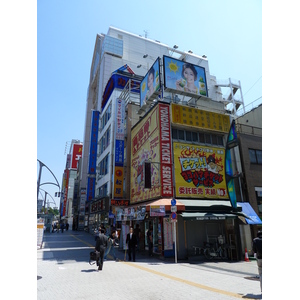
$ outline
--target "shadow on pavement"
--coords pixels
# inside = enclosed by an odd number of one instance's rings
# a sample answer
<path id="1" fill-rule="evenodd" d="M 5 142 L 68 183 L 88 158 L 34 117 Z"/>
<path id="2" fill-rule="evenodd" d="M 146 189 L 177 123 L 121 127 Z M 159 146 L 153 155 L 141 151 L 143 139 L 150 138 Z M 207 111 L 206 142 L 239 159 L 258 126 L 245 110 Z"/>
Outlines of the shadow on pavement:
<path id="1" fill-rule="evenodd" d="M 242 297 L 242 298 L 249 299 L 262 299 L 262 295 L 260 294 L 261 295 L 247 294 L 243 296 Z"/>
<path id="2" fill-rule="evenodd" d="M 81 270 L 81 272 L 89 273 L 93 272 L 97 272 L 99 270 L 95 269 L 91 269 L 87 270 Z"/>

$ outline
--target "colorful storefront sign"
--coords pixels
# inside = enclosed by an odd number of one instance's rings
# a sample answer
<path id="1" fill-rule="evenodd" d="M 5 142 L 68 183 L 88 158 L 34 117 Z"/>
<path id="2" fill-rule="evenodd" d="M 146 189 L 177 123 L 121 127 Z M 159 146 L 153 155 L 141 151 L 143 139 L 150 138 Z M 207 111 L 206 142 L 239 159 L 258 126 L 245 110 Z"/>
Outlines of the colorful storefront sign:
<path id="1" fill-rule="evenodd" d="M 151 205 L 150 208 L 150 215 L 151 217 L 156 216 L 165 216 L 165 206 L 163 205 Z"/>
<path id="2" fill-rule="evenodd" d="M 198 146 L 190 144 L 174 142 L 173 145 L 174 157 L 175 175 L 176 197 L 202 198 L 219 199 L 228 199 L 228 195 L 226 187 L 225 174 L 225 149 L 205 146 Z"/>
<path id="3" fill-rule="evenodd" d="M 113 198 L 123 198 L 123 191 L 124 169 L 124 145 L 125 127 L 124 122 L 125 124 L 125 105 L 124 100 L 120 99 L 116 99 L 116 107 L 115 130 L 115 152 L 114 150 L 115 156 L 114 163 L 113 186 Z"/>

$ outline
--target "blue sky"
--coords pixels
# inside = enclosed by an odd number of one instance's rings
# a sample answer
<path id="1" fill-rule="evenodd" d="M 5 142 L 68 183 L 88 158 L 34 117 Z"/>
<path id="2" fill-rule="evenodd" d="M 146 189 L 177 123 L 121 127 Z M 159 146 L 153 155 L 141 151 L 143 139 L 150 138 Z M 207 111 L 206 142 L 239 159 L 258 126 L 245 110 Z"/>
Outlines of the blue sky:
<path id="1" fill-rule="evenodd" d="M 71 139 L 83 139 L 87 91 L 91 62 L 97 33 L 106 33 L 110 25 L 129 32 L 145 36 L 171 46 L 178 44 L 179 50 L 186 51 L 191 50 L 195 53 L 200 55 L 204 54 L 208 57 L 210 72 L 221 80 L 231 78 L 241 81 L 245 105 L 257 99 L 262 99 L 262 2 L 257 0 L 238 1 L 194 1 L 188 0 L 179 6 L 175 2 L 171 5 L 169 1 L 151 1 L 148 6 L 142 1 L 86 1 L 37 1 L 37 158 L 50 168 L 61 184 L 62 176 Z M 42 182 L 54 181 L 53 177 L 47 170 L 43 169 Z M 53 197 L 57 188 L 53 185 L 44 185 L 44 189 Z M 60 201 L 55 198 L 57 206 Z"/>

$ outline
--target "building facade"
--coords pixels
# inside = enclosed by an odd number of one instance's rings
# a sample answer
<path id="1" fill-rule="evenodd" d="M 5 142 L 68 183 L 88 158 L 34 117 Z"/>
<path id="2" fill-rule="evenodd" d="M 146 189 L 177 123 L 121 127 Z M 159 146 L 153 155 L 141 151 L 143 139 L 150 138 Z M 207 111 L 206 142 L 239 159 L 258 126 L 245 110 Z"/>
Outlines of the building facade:
<path id="1" fill-rule="evenodd" d="M 73 223 L 75 223 L 74 219 L 76 219 L 74 209 L 77 210 L 77 205 L 78 183 L 78 165 L 80 160 L 82 156 L 82 150 L 83 146 L 81 142 L 73 139 L 71 142 L 69 153 L 67 154 L 66 165 L 63 175 L 60 203 L 60 219 L 69 224 L 70 228 L 74 228 Z"/>
<path id="2" fill-rule="evenodd" d="M 126 247 L 123 239 L 131 226 L 139 225 L 141 232 L 140 249 L 148 249 L 146 234 L 149 228 L 153 227 L 154 252 L 162 256 L 175 256 L 174 236 L 177 242 L 176 253 L 180 259 L 200 254 L 206 242 L 216 243 L 218 237 L 222 236 L 229 248 L 228 254 L 231 259 L 240 259 L 242 253 L 239 228 L 242 206 L 233 207 L 229 198 L 225 170 L 226 143 L 230 126 L 238 108 L 243 106 L 243 98 L 237 98 L 236 93 L 240 88 L 240 83 L 234 85 L 230 79 L 231 97 L 223 98 L 222 88 L 225 84 L 220 84 L 210 72 L 207 57 L 197 55 L 191 52 L 179 51 L 175 44 L 173 47 L 111 27 L 106 34 L 97 35 L 92 63 L 87 97 L 85 129 L 80 173 L 79 190 L 87 192 L 82 194 L 80 202 L 85 203 L 84 227 L 91 232 L 103 223 L 109 229 L 112 224 L 121 232 L 121 246 Z M 234 174 L 238 172 L 238 163 L 233 163 Z M 240 187 L 235 182 L 236 190 Z"/>

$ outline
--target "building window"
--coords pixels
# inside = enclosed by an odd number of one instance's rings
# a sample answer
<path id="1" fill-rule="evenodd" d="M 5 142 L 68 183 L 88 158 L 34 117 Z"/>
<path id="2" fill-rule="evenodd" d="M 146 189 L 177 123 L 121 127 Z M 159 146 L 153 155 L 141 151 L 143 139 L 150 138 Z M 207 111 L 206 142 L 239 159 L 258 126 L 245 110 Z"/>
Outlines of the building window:
<path id="1" fill-rule="evenodd" d="M 186 131 L 186 141 L 192 141 L 192 133 L 190 131 Z"/>
<path id="2" fill-rule="evenodd" d="M 199 133 L 199 137 L 200 143 L 205 143 L 205 140 L 204 133 Z"/>
<path id="3" fill-rule="evenodd" d="M 252 164 L 262 164 L 262 150 L 250 149 L 249 150 L 250 163 Z"/>
<path id="4" fill-rule="evenodd" d="M 178 139 L 181 140 L 185 140 L 184 135 L 184 131 L 182 130 L 178 130 Z"/>
<path id="5" fill-rule="evenodd" d="M 196 132 L 192 132 L 192 141 L 194 142 L 198 142 L 198 134 Z"/>
<path id="6" fill-rule="evenodd" d="M 256 191 L 256 196 L 258 208 L 259 213 L 262 213 L 262 192 L 260 191 Z"/>
<path id="7" fill-rule="evenodd" d="M 107 196 L 108 192 L 108 184 L 106 183 L 103 185 L 98 189 L 99 197 L 103 197 Z"/>
<path id="8" fill-rule="evenodd" d="M 193 131 L 183 130 L 172 128 L 172 139 L 175 140 L 186 141 L 195 143 L 199 143 L 209 145 L 224 146 L 223 140 L 223 136 L 221 135 L 206 133 L 200 132 L 200 133 Z"/>
<path id="9" fill-rule="evenodd" d="M 110 103 L 105 112 L 102 116 L 101 123 L 101 131 L 103 130 L 106 124 L 107 124 L 111 117 L 111 110 L 112 104 Z"/>
<path id="10" fill-rule="evenodd" d="M 173 128 L 172 131 L 172 138 L 174 139 L 178 139 L 177 131 L 178 130 Z"/>
<path id="11" fill-rule="evenodd" d="M 205 143 L 207 144 L 211 144 L 211 135 L 209 134 L 205 134 Z"/>
<path id="12" fill-rule="evenodd" d="M 99 178 L 101 178 L 107 174 L 108 174 L 108 170 L 109 158 L 109 154 L 107 154 L 103 160 L 102 159 L 99 165 L 100 165 L 99 176 Z"/>

